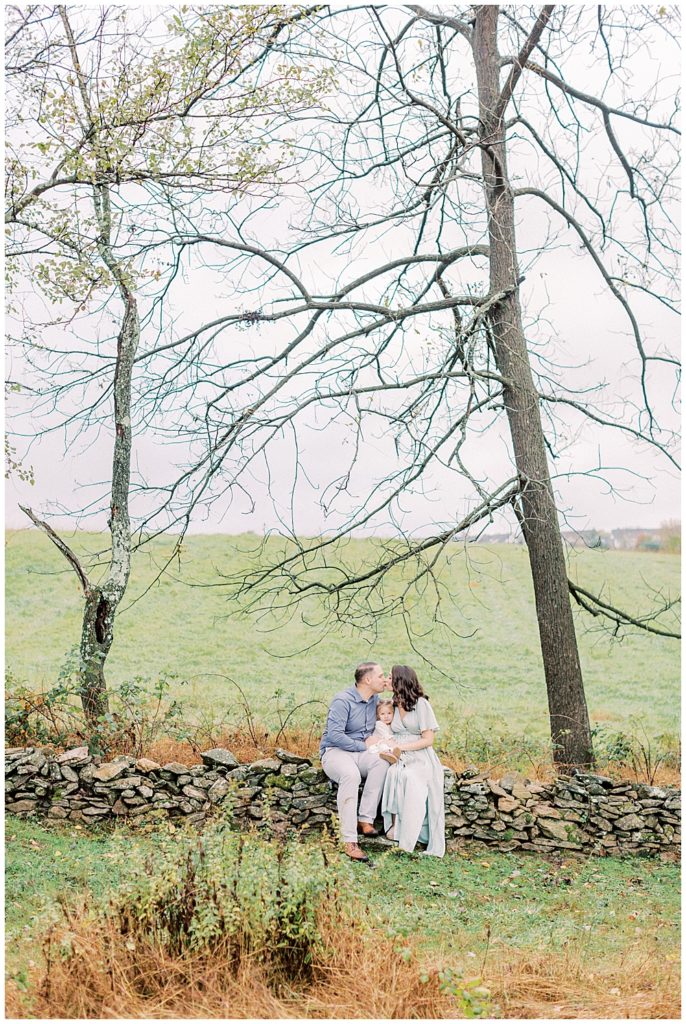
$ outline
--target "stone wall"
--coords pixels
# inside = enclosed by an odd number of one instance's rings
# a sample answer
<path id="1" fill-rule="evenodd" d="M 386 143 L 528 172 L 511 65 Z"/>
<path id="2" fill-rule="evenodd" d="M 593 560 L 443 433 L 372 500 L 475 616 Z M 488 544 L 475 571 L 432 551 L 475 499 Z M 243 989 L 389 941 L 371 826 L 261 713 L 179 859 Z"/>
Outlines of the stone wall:
<path id="1" fill-rule="evenodd" d="M 320 830 L 336 811 L 335 790 L 317 764 L 280 749 L 274 757 L 242 766 L 228 750 L 216 749 L 202 753 L 202 764 L 191 767 L 176 763 L 161 765 L 148 759 L 122 756 L 106 763 L 80 747 L 55 756 L 33 748 L 9 748 L 5 752 L 6 808 L 10 813 L 39 815 L 82 822 L 155 813 L 199 824 L 216 808 L 228 801 L 237 825 L 255 824 L 278 834 L 294 828 L 304 832 Z M 544 785 L 511 771 L 498 780 L 471 771 L 458 775 L 445 768 L 446 830 L 448 839 L 476 840 L 503 850 L 571 850 L 583 852 L 645 852 L 674 851 L 680 843 L 680 791 L 580 773 Z"/>

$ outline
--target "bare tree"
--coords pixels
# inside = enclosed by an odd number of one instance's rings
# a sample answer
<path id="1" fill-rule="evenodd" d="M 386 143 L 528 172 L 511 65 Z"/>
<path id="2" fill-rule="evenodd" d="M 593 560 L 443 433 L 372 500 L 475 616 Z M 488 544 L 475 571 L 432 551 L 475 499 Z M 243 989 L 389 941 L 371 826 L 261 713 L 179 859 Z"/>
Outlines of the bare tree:
<path id="1" fill-rule="evenodd" d="M 300 118 L 299 151 L 305 153 L 308 195 L 294 200 L 288 232 L 272 230 L 273 243 L 244 220 L 240 243 L 223 233 L 181 232 L 177 243 L 221 252 L 235 275 L 252 273 L 254 304 L 248 309 L 245 286 L 236 292 L 242 305 L 211 326 L 214 331 L 240 326 L 254 337 L 255 358 L 223 361 L 202 415 L 208 444 L 183 481 L 196 498 L 217 485 L 236 489 L 254 464 L 290 438 L 294 489 L 305 466 L 299 452 L 316 410 L 333 441 L 335 422 L 349 422 L 354 438 L 348 463 L 331 450 L 329 481 L 321 502 L 340 513 L 336 529 L 311 541 L 300 539 L 296 521 L 284 522 L 285 540 L 276 559 L 272 540 L 260 550 L 253 572 L 229 580 L 235 594 L 278 612 L 313 598 L 329 615 L 371 629 L 382 610 L 410 616 L 411 594 L 442 591 L 436 567 L 450 543 L 509 507 L 523 533 L 529 555 L 546 682 L 555 761 L 567 765 L 591 764 L 593 751 L 570 598 L 611 623 L 678 635 L 670 626 L 627 613 L 569 580 L 550 465 L 572 424 L 622 433 L 674 467 L 676 439 L 669 417 L 678 366 L 668 339 L 650 330 L 651 304 L 672 315 L 676 299 L 678 131 L 674 84 L 665 74 L 640 95 L 631 64 L 650 46 L 672 47 L 676 9 L 548 8 L 483 7 L 391 10 L 375 7 L 313 14 L 318 33 L 317 55 L 307 28 L 290 38 L 287 53 L 334 67 L 339 92 L 313 122 Z M 554 334 L 565 334 L 565 324 L 549 325 L 536 308 L 523 308 L 524 281 L 547 251 L 559 248 L 562 227 L 624 319 L 638 370 L 606 401 L 607 385 L 578 388 L 555 363 Z M 402 529 L 402 503 L 440 471 L 473 486 L 472 508 L 436 533 L 417 539 Z M 380 421 L 398 456 L 388 474 L 359 494 L 359 453 Z M 357 530 L 377 526 L 383 516 L 400 536 L 379 546 L 379 562 L 362 566 L 345 558 L 344 542 Z M 506 417 L 512 472 L 494 480 L 479 455 L 484 431 L 495 430 Z M 524 217 L 538 223 L 536 243 L 529 229 L 523 269 L 518 224 Z M 403 569 L 401 586 L 383 590 L 390 569 Z M 600 463 L 592 472 L 611 482 L 612 469 Z M 196 344 L 209 329 L 205 325 L 191 335 Z M 574 74 L 590 66 L 581 87 Z M 191 394 L 203 406 L 198 385 Z"/>
<path id="2" fill-rule="evenodd" d="M 147 341 L 133 354 L 133 426 L 177 447 L 183 466 L 161 482 L 136 476 L 127 492 L 137 503 L 138 543 L 171 528 L 182 534 L 204 506 L 252 498 L 257 471 L 288 476 L 292 498 L 283 516 L 283 538 L 265 538 L 251 571 L 216 582 L 248 606 L 288 616 L 298 607 L 322 627 L 341 620 L 373 634 L 381 613 L 402 615 L 413 643 L 412 607 L 434 595 L 437 617 L 446 594 L 439 567 L 454 544 L 508 513 L 522 529 L 529 554 L 541 639 L 555 757 L 560 764 L 589 764 L 592 748 L 570 598 L 616 628 L 646 628 L 672 636 L 670 602 L 651 620 L 622 610 L 568 578 L 559 525 L 559 485 L 573 473 L 589 473 L 615 487 L 612 466 L 574 464 L 575 437 L 585 429 L 619 433 L 674 467 L 676 440 L 670 419 L 677 367 L 668 338 L 650 327 L 653 308 L 667 318 L 675 313 L 677 110 L 669 75 L 646 84 L 632 69 L 640 53 L 660 45 L 669 68 L 678 14 L 674 9 L 476 7 L 387 9 L 370 5 L 346 11 L 243 8 L 264 20 L 246 57 L 214 89 L 206 64 L 231 48 L 212 47 L 214 17 L 233 23 L 228 7 L 196 10 L 179 31 L 211 26 L 201 38 L 212 57 L 195 63 L 204 123 L 222 124 L 221 83 L 259 88 L 269 71 L 285 86 L 279 102 L 262 99 L 270 116 L 251 120 L 243 99 L 227 112 L 241 124 L 239 172 L 227 177 L 212 159 L 206 173 L 176 157 L 108 182 L 109 195 L 122 203 L 116 258 L 134 260 L 146 273 L 146 315 L 138 317 Z M 637 370 L 620 380 L 589 384 L 560 354 L 565 330 L 532 282 L 541 260 L 564 251 L 571 275 L 586 263 L 628 327 L 616 349 L 615 366 L 636 359 Z M 90 432 L 108 420 L 114 356 L 99 342 L 46 347 L 51 381 L 28 399 L 54 429 Z M 298 528 L 299 489 L 311 466 L 301 451 L 317 428 L 325 434 L 320 500 L 333 525 L 326 535 L 307 541 Z M 403 509 L 437 485 L 455 491 L 455 515 L 421 537 L 407 531 Z M 209 276 L 218 295 L 212 312 L 194 306 L 178 319 L 173 297 L 182 276 Z M 23 214 L 64 172 L 10 189 L 10 220 L 17 225 Z M 377 544 L 378 560 L 361 564 L 350 537 L 382 525 L 396 536 Z M 104 310 L 99 276 L 112 273 L 97 249 L 98 227 L 78 251 L 98 254 L 88 264 L 88 286 Z M 506 466 L 486 464 L 485 434 L 508 440 Z M 128 116 L 122 150 L 141 155 L 140 118 Z M 370 480 L 363 454 L 371 441 L 382 446 L 384 471 Z M 186 144 L 192 153 L 218 154 L 194 127 Z M 43 243 L 33 233 L 29 257 L 44 262 Z M 86 150 L 92 138 L 81 130 L 69 152 Z M 311 83 L 332 83 L 318 104 Z M 60 296 L 74 285 L 61 267 Z M 93 189 L 92 177 L 61 186 Z M 251 193 L 238 203 L 226 200 L 238 188 Z M 29 358 L 45 362 L 45 348 L 32 347 Z M 47 237 L 66 245 L 57 225 Z M 169 124 L 187 124 L 168 98 L 175 115 Z M 173 74 L 162 90 L 176 96 Z"/>
<path id="3" fill-rule="evenodd" d="M 133 542 L 130 509 L 135 370 L 142 339 L 162 310 L 176 271 L 172 260 L 160 270 L 153 258 L 180 221 L 202 222 L 203 208 L 210 207 L 216 217 L 240 195 L 270 191 L 278 171 L 289 163 L 283 146 L 257 147 L 252 125 L 261 118 L 268 124 L 308 103 L 312 78 L 293 65 L 274 68 L 267 62 L 272 45 L 303 15 L 299 9 L 247 7 L 170 11 L 151 16 L 117 7 L 91 12 L 66 6 L 10 8 L 6 41 L 9 133 L 6 217 L 12 316 L 20 322 L 16 340 L 22 349 L 22 381 L 13 384 L 28 399 L 33 433 L 107 423 L 112 436 L 112 465 L 108 486 L 110 550 L 92 572 L 51 526 L 29 508 L 23 509 L 34 525 L 45 531 L 77 574 L 85 599 L 80 650 L 81 695 L 86 718 L 92 725 L 108 708 L 104 666 L 114 638 L 115 615 L 129 583 Z M 41 319 L 41 299 L 50 312 L 48 321 Z M 100 393 L 80 404 L 95 384 Z M 108 323 L 116 324 L 114 336 L 106 336 Z M 75 337 L 82 325 L 82 348 Z"/>

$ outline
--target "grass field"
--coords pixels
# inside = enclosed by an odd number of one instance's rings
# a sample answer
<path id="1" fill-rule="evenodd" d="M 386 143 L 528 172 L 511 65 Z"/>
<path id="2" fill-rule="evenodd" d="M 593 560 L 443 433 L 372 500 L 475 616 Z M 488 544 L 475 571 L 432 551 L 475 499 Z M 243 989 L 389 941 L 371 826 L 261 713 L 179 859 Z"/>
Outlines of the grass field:
<path id="1" fill-rule="evenodd" d="M 480 740 L 496 745 L 500 737 L 545 741 L 548 732 L 546 696 L 526 551 L 512 545 L 459 547 L 440 567 L 441 579 L 453 599 L 440 610 L 451 630 L 435 624 L 433 602 L 416 600 L 414 614 L 423 659 L 411 648 L 399 617 L 381 620 L 374 642 L 343 627 L 323 630 L 308 625 L 298 613 L 289 624 L 273 629 L 273 620 L 236 615 L 221 587 L 194 585 L 219 582 L 218 572 L 234 572 L 242 563 L 241 549 L 255 544 L 256 537 L 194 536 L 185 541 L 181 562 L 139 601 L 171 547 L 169 541 L 155 543 L 135 558 L 132 578 L 107 666 L 108 677 L 113 683 L 139 676 L 153 680 L 163 672 L 176 673 L 186 684 L 173 683 L 175 693 L 194 705 L 220 713 L 235 702 L 235 691 L 225 677 L 231 677 L 243 687 L 257 716 L 268 711 L 273 693 L 281 691 L 281 703 L 317 698 L 327 703 L 332 694 L 349 683 L 355 663 L 373 657 L 389 668 L 392 663 L 414 664 L 446 730 L 472 737 L 475 757 Z M 81 598 L 77 581 L 49 540 L 36 530 L 9 531 L 6 542 L 6 663 L 13 678 L 37 688 L 53 684 L 80 631 Z M 614 640 L 583 612 L 575 612 L 591 721 L 609 730 L 645 731 L 650 738 L 678 733 L 679 643 L 643 633 Z M 569 552 L 570 576 L 635 615 L 649 611 L 658 594 L 673 597 L 679 592 L 679 558 L 670 555 L 589 550 Z M 356 540 L 347 548 L 359 564 L 370 564 L 375 540 Z M 83 533 L 70 541 L 79 552 L 96 551 L 104 538 Z"/>
<path id="2" fill-rule="evenodd" d="M 179 567 L 121 615 L 107 673 L 112 683 L 173 672 L 172 692 L 208 715 L 221 715 L 236 699 L 228 675 L 242 686 L 256 715 L 267 719 L 276 702 L 324 700 L 349 682 L 355 662 L 372 657 L 386 665 L 403 661 L 416 665 L 452 744 L 477 761 L 501 745 L 504 762 L 514 767 L 511 752 L 547 738 L 546 699 L 525 551 L 516 547 L 458 549 L 440 576 L 455 600 L 441 611 L 457 636 L 433 623 L 433 605 L 418 603 L 415 610 L 424 652 L 445 675 L 411 650 L 399 619 L 382 620 L 374 643 L 343 629 L 319 633 L 298 615 L 288 625 L 269 632 L 270 621 L 232 615 L 220 588 L 190 585 L 218 581 L 218 571 L 233 572 L 241 565 L 240 548 L 255 538 L 214 537 L 189 538 Z M 360 900 L 372 928 L 413 939 L 427 963 L 448 965 L 460 978 L 477 979 L 490 993 L 483 1011 L 497 1017 L 678 1017 L 679 865 L 655 859 L 570 858 L 507 854 L 471 847 L 448 853 L 443 861 L 388 852 L 374 854 L 375 870 L 354 870 L 350 896 Z M 6 965 L 11 1016 L 31 1016 L 31 1002 L 42 966 L 41 937 L 59 914 L 60 899 L 77 900 L 88 892 L 99 902 L 125 889 L 141 863 L 136 853 L 154 856 L 162 844 L 177 843 L 167 824 L 87 829 L 80 826 L 9 819 L 6 830 Z M 38 688 L 52 686 L 79 634 L 81 599 L 77 583 L 47 539 L 35 531 L 10 532 L 6 547 L 6 658 L 11 680 Z M 677 737 L 679 650 L 677 642 L 639 634 L 615 642 L 576 615 L 591 720 L 613 732 L 643 729 L 648 737 Z M 651 589 L 672 597 L 678 590 L 679 559 L 661 555 L 587 551 L 570 555 L 570 572 L 580 583 L 638 614 L 650 609 Z M 145 591 L 169 547 L 161 543 L 136 559 L 127 605 Z M 357 563 L 370 562 L 374 541 L 354 541 Z M 102 539 L 82 534 L 73 543 L 82 552 L 95 550 Z"/>
<path id="3" fill-rule="evenodd" d="M 492 992 L 494 1004 L 486 1008 L 498 1016 L 528 1016 L 669 1017 L 678 1014 L 679 904 L 678 864 L 642 859 L 552 859 L 471 849 L 449 854 L 443 860 L 399 855 L 396 851 L 373 855 L 376 869 L 353 869 L 350 878 L 350 897 L 360 899 L 370 926 L 381 934 L 412 935 L 428 962 L 440 962 L 466 978 L 480 977 Z M 165 827 L 136 829 L 123 824 L 114 829 L 87 830 L 59 823 L 45 826 L 10 818 L 7 829 L 6 881 L 7 991 L 16 1008 L 29 998 L 42 963 L 40 939 L 49 923 L 59 918 L 58 898 L 73 900 L 88 892 L 101 902 L 126 885 L 140 864 L 138 853 L 154 855 L 160 844 L 174 842 Z"/>

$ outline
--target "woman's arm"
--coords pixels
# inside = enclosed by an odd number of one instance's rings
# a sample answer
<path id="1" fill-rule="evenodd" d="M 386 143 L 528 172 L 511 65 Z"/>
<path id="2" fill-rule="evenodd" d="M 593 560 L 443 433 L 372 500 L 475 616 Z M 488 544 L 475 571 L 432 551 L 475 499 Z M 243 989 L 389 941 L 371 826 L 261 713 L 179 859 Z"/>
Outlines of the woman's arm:
<path id="1" fill-rule="evenodd" d="M 404 751 L 419 750 L 434 746 L 434 730 L 427 729 L 421 732 L 421 739 L 409 742 L 403 742 L 398 744 Z"/>

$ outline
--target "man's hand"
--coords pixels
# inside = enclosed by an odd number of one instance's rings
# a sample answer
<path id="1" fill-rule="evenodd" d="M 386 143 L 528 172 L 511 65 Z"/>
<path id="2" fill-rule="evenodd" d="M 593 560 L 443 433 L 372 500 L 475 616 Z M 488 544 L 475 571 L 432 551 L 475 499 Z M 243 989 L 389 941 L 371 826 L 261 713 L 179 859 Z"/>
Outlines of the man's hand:
<path id="1" fill-rule="evenodd" d="M 364 740 L 365 746 L 369 747 L 375 743 L 376 742 L 374 734 L 372 734 L 369 736 Z"/>

